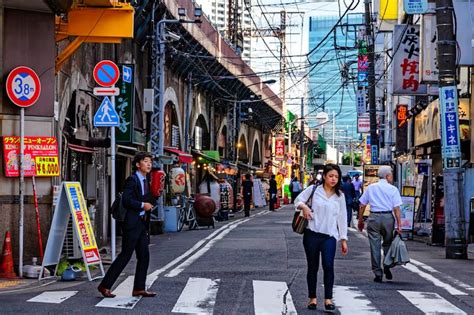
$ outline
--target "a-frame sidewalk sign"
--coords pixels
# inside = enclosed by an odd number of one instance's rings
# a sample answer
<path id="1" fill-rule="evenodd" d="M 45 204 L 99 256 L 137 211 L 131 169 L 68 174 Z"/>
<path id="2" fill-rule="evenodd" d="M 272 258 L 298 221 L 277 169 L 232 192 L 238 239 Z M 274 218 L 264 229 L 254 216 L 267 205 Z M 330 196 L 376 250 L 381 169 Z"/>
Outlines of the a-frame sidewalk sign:
<path id="1" fill-rule="evenodd" d="M 59 262 L 61 258 L 61 254 L 70 216 L 72 215 L 74 229 L 79 242 L 89 281 L 102 278 L 105 274 L 96 243 L 92 226 L 89 216 L 86 202 L 79 182 L 63 182 L 61 188 L 56 205 L 54 213 L 51 227 L 39 277 L 39 280 L 56 277 Z M 43 277 L 44 267 L 56 265 L 54 273 L 48 277 Z M 90 268 L 93 265 L 99 265 L 101 274 L 99 276 L 92 278 Z"/>

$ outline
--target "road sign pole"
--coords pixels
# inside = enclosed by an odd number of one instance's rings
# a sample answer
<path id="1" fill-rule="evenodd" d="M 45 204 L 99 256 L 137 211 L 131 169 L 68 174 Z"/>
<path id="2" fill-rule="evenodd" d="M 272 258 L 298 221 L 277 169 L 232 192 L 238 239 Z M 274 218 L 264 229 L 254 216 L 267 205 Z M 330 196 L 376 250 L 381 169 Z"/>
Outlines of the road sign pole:
<path id="1" fill-rule="evenodd" d="M 24 108 L 20 108 L 20 154 L 19 158 L 20 180 L 19 186 L 20 196 L 20 203 L 19 226 L 19 277 L 23 277 L 23 255 L 24 233 L 24 173 L 24 119 L 25 121 L 24 114 Z"/>
<path id="2" fill-rule="evenodd" d="M 114 202 L 116 194 L 116 179 L 115 181 L 116 173 L 116 164 L 115 166 L 116 153 L 115 155 L 116 150 L 115 127 L 111 127 L 111 195 L 110 206 Z M 112 216 L 111 221 L 111 233 L 112 261 L 114 261 L 116 257 L 116 223 L 114 218 Z M 113 108 L 115 109 L 115 96 L 111 96 L 111 100 Z"/>

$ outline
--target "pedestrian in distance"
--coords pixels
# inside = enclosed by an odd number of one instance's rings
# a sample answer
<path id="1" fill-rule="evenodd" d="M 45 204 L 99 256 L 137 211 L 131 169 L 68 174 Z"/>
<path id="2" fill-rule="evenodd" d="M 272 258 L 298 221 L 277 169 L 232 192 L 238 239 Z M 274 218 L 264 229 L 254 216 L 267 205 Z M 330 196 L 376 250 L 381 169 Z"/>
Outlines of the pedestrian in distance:
<path id="1" fill-rule="evenodd" d="M 278 189 L 277 188 L 277 183 L 275 179 L 275 175 L 273 173 L 269 182 L 269 194 L 270 198 L 269 203 L 269 207 L 270 211 L 275 211 L 275 205 L 277 198 Z"/>
<path id="2" fill-rule="evenodd" d="M 303 211 L 303 215 L 308 221 L 308 225 L 304 232 L 303 239 L 303 244 L 307 260 L 307 281 L 309 302 L 307 308 L 314 310 L 317 308 L 317 297 L 316 293 L 317 279 L 320 257 L 322 264 L 324 275 L 324 307 L 325 311 L 331 312 L 335 311 L 335 306 L 332 301 L 333 296 L 334 274 L 334 263 L 337 241 L 341 240 L 341 251 L 344 256 L 348 253 L 347 238 L 347 220 L 346 205 L 344 195 L 341 190 L 341 170 L 336 164 L 326 164 L 323 170 L 322 179 L 322 184 L 318 186 L 311 185 L 303 191 L 295 200 L 295 206 L 298 210 Z M 307 205 L 308 201 L 311 207 Z"/>
<path id="3" fill-rule="evenodd" d="M 352 220 L 352 216 L 353 204 L 355 200 L 355 190 L 353 184 L 352 184 L 350 176 L 344 176 L 341 188 L 344 194 L 345 198 L 346 207 L 347 215 L 347 223 L 349 228 L 351 225 Z"/>
<path id="4" fill-rule="evenodd" d="M 402 203 L 401 197 L 397 188 L 392 185 L 393 181 L 393 174 L 390 166 L 382 166 L 378 171 L 379 182 L 369 185 L 360 198 L 360 204 L 358 226 L 359 231 L 362 231 L 364 227 L 363 215 L 368 204 L 370 204 L 370 214 L 367 220 L 367 231 L 370 245 L 372 270 L 375 275 L 374 282 L 382 282 L 384 273 L 387 280 L 392 280 L 393 276 L 388 266 L 382 269 L 381 246 L 385 256 L 394 238 L 395 220 L 397 224 L 396 231 L 401 235 L 401 228 L 400 207 Z"/>
<path id="5" fill-rule="evenodd" d="M 362 181 L 360 180 L 360 176 L 359 174 L 355 174 L 353 179 L 352 182 L 353 185 L 355 190 L 356 197 L 357 199 L 360 198 L 362 185 Z"/>
<path id="6" fill-rule="evenodd" d="M 296 176 L 294 176 L 290 183 L 289 190 L 290 188 L 291 198 L 291 203 L 293 204 L 295 200 L 298 196 L 302 189 L 301 188 L 301 184 Z"/>
<path id="7" fill-rule="evenodd" d="M 250 215 L 250 207 L 252 199 L 253 182 L 251 180 L 251 175 L 246 173 L 244 182 L 242 184 L 242 193 L 244 201 L 244 209 L 245 217 L 249 217 Z"/>
<path id="8" fill-rule="evenodd" d="M 123 190 L 122 200 L 123 206 L 127 209 L 122 227 L 123 231 L 122 235 L 122 250 L 110 267 L 102 281 L 98 287 L 98 291 L 106 298 L 112 298 L 116 296 L 110 291 L 113 285 L 123 270 L 130 260 L 133 253 L 135 251 L 137 260 L 134 282 L 132 293 L 133 296 L 151 297 L 157 296 L 155 292 L 147 291 L 145 286 L 146 282 L 147 271 L 149 263 L 149 231 L 150 213 L 156 202 L 155 198 L 151 195 L 149 181 L 147 177 L 151 170 L 152 166 L 152 154 L 145 152 L 138 152 L 133 159 L 133 165 L 134 173 L 126 179 Z"/>

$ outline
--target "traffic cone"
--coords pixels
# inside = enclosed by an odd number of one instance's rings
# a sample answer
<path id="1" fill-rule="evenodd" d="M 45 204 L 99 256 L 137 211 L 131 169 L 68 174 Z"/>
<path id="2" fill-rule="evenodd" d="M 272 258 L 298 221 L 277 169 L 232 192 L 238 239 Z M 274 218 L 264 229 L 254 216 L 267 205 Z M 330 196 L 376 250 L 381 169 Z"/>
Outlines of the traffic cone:
<path id="1" fill-rule="evenodd" d="M 17 278 L 17 276 L 14 271 L 13 262 L 12 252 L 11 247 L 11 238 L 10 233 L 8 230 L 5 235 L 5 240 L 3 246 L 1 261 L 0 266 L 0 278 Z"/>

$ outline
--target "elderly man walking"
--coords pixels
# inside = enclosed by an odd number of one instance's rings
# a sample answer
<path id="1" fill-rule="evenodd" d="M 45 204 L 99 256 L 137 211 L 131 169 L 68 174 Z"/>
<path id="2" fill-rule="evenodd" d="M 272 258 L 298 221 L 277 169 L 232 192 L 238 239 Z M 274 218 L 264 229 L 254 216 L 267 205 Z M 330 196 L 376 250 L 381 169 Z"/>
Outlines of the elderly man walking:
<path id="1" fill-rule="evenodd" d="M 364 227 L 363 215 L 367 205 L 370 204 L 370 215 L 367 221 L 367 229 L 371 252 L 371 260 L 372 270 L 375 275 L 374 282 L 381 282 L 384 272 L 387 280 L 392 280 L 392 275 L 390 269 L 386 267 L 382 269 L 381 248 L 383 246 L 384 256 L 389 248 L 394 237 L 395 219 L 397 223 L 397 231 L 401 234 L 401 228 L 400 207 L 402 203 L 401 197 L 397 188 L 392 185 L 393 181 L 393 174 L 390 166 L 382 166 L 378 172 L 379 182 L 369 185 L 360 198 L 360 203 L 358 228 L 361 232 Z"/>

